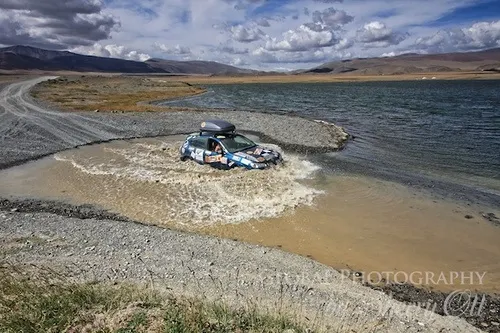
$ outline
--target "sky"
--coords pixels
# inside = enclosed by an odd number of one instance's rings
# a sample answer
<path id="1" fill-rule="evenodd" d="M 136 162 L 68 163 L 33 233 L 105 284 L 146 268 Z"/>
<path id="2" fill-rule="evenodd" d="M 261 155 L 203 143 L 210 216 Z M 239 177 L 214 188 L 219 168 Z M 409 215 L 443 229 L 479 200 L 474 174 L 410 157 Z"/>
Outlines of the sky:
<path id="1" fill-rule="evenodd" d="M 179 60 L 200 60 L 215 61 L 240 67 L 264 70 L 289 70 L 315 67 L 321 63 L 357 57 L 393 56 L 404 53 L 436 53 L 479 50 L 500 47 L 500 0 L 0 0 L 0 46 L 25 45 L 58 50 L 69 50 L 78 53 L 143 61 L 152 58 Z"/>

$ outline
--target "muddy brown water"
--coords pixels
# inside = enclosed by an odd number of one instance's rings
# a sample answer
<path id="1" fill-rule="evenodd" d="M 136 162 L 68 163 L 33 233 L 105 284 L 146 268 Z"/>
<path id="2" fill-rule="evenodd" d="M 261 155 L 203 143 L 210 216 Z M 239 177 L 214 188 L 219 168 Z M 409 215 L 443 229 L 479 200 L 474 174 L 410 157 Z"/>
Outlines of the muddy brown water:
<path id="1" fill-rule="evenodd" d="M 470 289 L 500 293 L 500 228 L 483 219 L 480 212 L 492 212 L 500 216 L 498 209 L 436 199 L 424 192 L 414 190 L 399 184 L 360 176 L 323 173 L 320 168 L 302 157 L 285 153 L 286 164 L 266 171 L 217 170 L 191 162 L 180 162 L 177 153 L 183 137 L 177 137 L 117 141 L 70 150 L 27 164 L 0 172 L 0 196 L 34 197 L 69 201 L 76 204 L 90 203 L 139 221 L 210 234 L 270 246 L 278 246 L 288 251 L 311 257 L 316 260 L 339 269 L 350 269 L 364 272 L 364 276 L 373 280 L 386 277 L 445 290 Z"/>

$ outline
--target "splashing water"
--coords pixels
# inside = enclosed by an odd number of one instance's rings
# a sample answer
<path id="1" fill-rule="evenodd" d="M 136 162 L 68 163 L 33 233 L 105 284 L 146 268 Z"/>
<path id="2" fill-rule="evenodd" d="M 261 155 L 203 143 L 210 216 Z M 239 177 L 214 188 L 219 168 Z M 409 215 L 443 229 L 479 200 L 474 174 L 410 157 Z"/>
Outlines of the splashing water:
<path id="1" fill-rule="evenodd" d="M 87 200 L 91 198 L 96 189 L 89 185 L 95 180 L 102 193 L 99 204 L 129 216 L 150 222 L 191 226 L 205 226 L 223 223 L 238 223 L 254 219 L 273 217 L 278 216 L 300 205 L 311 205 L 314 198 L 322 192 L 311 187 L 300 181 L 311 177 L 319 167 L 294 155 L 285 155 L 285 164 L 266 170 L 245 170 L 241 169 L 219 170 L 190 161 L 183 162 L 179 160 L 179 149 L 181 142 L 168 142 L 157 140 L 137 140 L 132 143 L 111 143 L 85 148 L 68 151 L 56 154 L 55 159 L 68 165 L 84 179 L 77 192 Z M 265 145 L 270 148 L 280 150 L 276 145 Z"/>

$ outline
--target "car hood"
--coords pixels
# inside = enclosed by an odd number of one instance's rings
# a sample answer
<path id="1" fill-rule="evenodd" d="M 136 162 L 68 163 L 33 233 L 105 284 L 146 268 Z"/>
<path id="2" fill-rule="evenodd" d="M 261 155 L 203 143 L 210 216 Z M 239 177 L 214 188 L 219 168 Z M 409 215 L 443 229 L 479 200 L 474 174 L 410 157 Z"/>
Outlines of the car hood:
<path id="1" fill-rule="evenodd" d="M 253 162 L 264 162 L 274 160 L 280 157 L 280 154 L 272 150 L 258 146 L 242 151 L 238 152 L 233 155 L 238 156 L 247 159 Z"/>

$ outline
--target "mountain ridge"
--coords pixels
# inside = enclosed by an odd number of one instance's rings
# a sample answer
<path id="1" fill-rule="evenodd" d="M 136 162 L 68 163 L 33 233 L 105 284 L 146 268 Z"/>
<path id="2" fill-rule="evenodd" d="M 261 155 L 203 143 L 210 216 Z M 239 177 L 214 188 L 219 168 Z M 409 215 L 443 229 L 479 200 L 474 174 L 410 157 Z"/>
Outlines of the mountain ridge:
<path id="1" fill-rule="evenodd" d="M 419 54 L 411 53 L 390 57 L 357 58 L 328 62 L 314 68 L 298 71 L 298 74 L 322 73 L 325 74 L 341 74 L 348 73 L 353 74 L 376 75 L 389 75 L 434 72 L 471 71 L 496 71 L 500 69 L 500 48 L 496 48 L 478 51 L 430 54 Z"/>
<path id="2" fill-rule="evenodd" d="M 79 54 L 67 51 L 59 51 L 42 49 L 29 46 L 20 45 L 10 46 L 11 47 L 0 48 L 0 70 L 33 70 L 56 71 L 97 72 L 122 73 L 143 73 L 147 74 L 151 73 L 192 74 L 211 74 L 218 75 L 247 74 L 256 73 L 257 71 L 249 70 L 211 61 L 181 61 L 167 60 L 155 58 L 144 62 L 113 58 Z"/>

